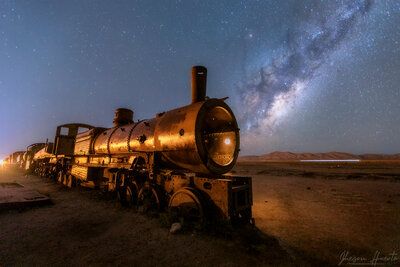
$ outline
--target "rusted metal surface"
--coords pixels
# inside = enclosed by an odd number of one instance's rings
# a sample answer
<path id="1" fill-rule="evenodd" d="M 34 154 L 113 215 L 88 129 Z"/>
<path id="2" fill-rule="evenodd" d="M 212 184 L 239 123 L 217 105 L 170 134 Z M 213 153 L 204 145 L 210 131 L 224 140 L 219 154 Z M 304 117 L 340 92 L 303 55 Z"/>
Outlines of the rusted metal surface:
<path id="1" fill-rule="evenodd" d="M 128 153 L 129 151 L 129 136 L 133 128 L 134 129 L 138 124 L 138 123 L 132 124 L 134 123 L 131 124 L 122 126 L 115 128 L 110 132 L 112 132 L 112 136 L 107 140 L 109 142 L 108 146 L 109 150 L 108 153 L 116 154 L 123 153 Z M 96 144 L 95 146 L 95 151 L 96 149 Z"/>
<path id="2" fill-rule="evenodd" d="M 206 96 L 206 90 L 207 74 L 207 70 L 205 67 L 201 66 L 193 66 L 191 70 L 191 81 L 192 95 L 192 99 L 191 103 L 194 104 L 194 103 L 204 101 Z"/>
<path id="3" fill-rule="evenodd" d="M 128 109 L 117 109 L 114 123 L 118 126 L 103 131 L 91 140 L 84 144 L 79 144 L 84 141 L 80 136 L 75 153 L 86 154 L 88 150 L 88 143 L 92 144 L 94 153 L 98 155 L 110 155 L 140 152 L 160 152 L 166 166 L 175 166 L 195 172 L 221 174 L 225 173 L 232 169 L 237 159 L 239 148 L 239 129 L 234 114 L 226 103 L 218 98 L 205 100 L 207 69 L 196 65 L 192 70 L 192 104 L 162 113 L 157 114 L 156 118 L 141 121 L 137 123 L 131 123 L 133 114 Z"/>
<path id="4" fill-rule="evenodd" d="M 35 154 L 47 144 L 44 143 L 36 143 L 29 145 L 27 148 L 27 150 L 24 155 L 24 160 L 21 166 L 21 168 L 25 169 L 26 170 L 30 170 L 31 168 L 33 159 Z"/>
<path id="5" fill-rule="evenodd" d="M 10 155 L 9 156 L 7 162 L 8 165 L 15 166 L 20 166 L 23 160 L 23 158 L 25 151 L 18 151 L 16 152 L 15 152 Z"/>
<path id="6" fill-rule="evenodd" d="M 53 150 L 52 149 L 54 144 L 52 143 L 47 143 L 45 146 L 36 153 L 34 155 L 34 160 L 38 160 L 50 157 L 54 155 L 49 152 Z"/>
<path id="7" fill-rule="evenodd" d="M 56 155 L 73 155 L 74 153 L 75 138 L 77 135 L 80 128 L 88 129 L 92 129 L 94 127 L 93 126 L 85 124 L 77 123 L 70 123 L 72 124 L 67 124 L 61 125 L 57 127 L 55 139 L 54 144 L 54 148 L 52 153 Z M 65 134 L 61 131 L 65 129 L 67 131 Z"/>
<path id="8" fill-rule="evenodd" d="M 27 148 L 27 152 L 31 153 L 35 153 L 36 152 L 42 148 L 47 144 L 44 143 L 36 143 L 29 145 Z"/>
<path id="9" fill-rule="evenodd" d="M 214 177 L 200 176 L 195 174 L 189 175 L 191 174 L 180 175 L 173 175 L 167 179 L 166 179 L 164 187 L 167 193 L 174 194 L 183 188 L 191 187 L 195 189 L 197 193 L 197 197 L 203 202 L 202 205 L 207 206 L 207 211 L 213 218 L 228 219 L 235 217 L 244 212 L 250 212 L 251 217 L 252 196 L 251 177 L 245 177 L 219 176 Z M 170 205 L 179 205 L 180 197 L 173 202 L 170 201 Z M 193 201 L 197 203 L 191 203 L 190 205 L 198 206 L 197 199 Z"/>
<path id="10" fill-rule="evenodd" d="M 152 151 L 156 151 L 156 149 L 154 141 L 154 131 L 158 120 L 155 118 L 151 119 L 142 121 L 134 128 L 130 134 L 129 141 L 129 150 L 130 152 L 135 151 L 147 152 Z"/>
<path id="11" fill-rule="evenodd" d="M 165 157 L 174 164 L 183 168 L 191 170 L 195 172 L 222 174 L 228 172 L 234 165 L 238 156 L 239 146 L 239 134 L 236 120 L 231 110 L 223 101 L 216 99 L 211 99 L 206 101 L 197 103 L 178 109 L 168 112 L 161 117 L 162 121 L 157 125 L 155 137 L 157 150 L 162 152 Z M 221 110 L 225 115 L 225 117 L 214 111 Z M 220 157 L 226 157 L 227 161 L 221 161 Z"/>
<path id="12" fill-rule="evenodd" d="M 74 148 L 74 154 L 77 155 L 87 155 L 91 153 L 91 146 L 92 138 L 93 138 L 90 133 L 91 130 L 87 132 L 85 132 L 85 135 L 81 135 L 79 138 L 77 135 Z"/>
<path id="13" fill-rule="evenodd" d="M 115 127 L 132 123 L 133 121 L 133 111 L 129 109 L 123 108 L 117 108 L 115 112 L 115 117 L 113 121 Z"/>
<path id="14" fill-rule="evenodd" d="M 204 211 L 206 207 L 199 192 L 195 188 L 189 187 L 182 187 L 174 193 L 171 197 L 168 205 L 170 209 L 174 209 L 180 213 L 185 219 L 194 220 L 202 220 L 205 216 L 205 211 Z"/>
<path id="15" fill-rule="evenodd" d="M 162 115 L 152 119 L 120 126 L 103 131 L 95 137 L 93 151 L 97 154 L 115 154 L 137 152 L 161 152 L 166 163 L 172 164 L 195 172 L 220 174 L 228 172 L 234 165 L 238 156 L 239 144 L 239 134 L 236 120 L 231 110 L 224 101 L 217 99 L 211 99 L 207 101 L 199 102 L 166 112 Z"/>
<path id="16" fill-rule="evenodd" d="M 101 132 L 105 130 L 105 128 L 96 127 L 84 132 L 80 133 L 76 136 L 75 141 L 74 155 L 87 155 L 92 154 L 94 153 L 93 146 L 94 138 Z"/>

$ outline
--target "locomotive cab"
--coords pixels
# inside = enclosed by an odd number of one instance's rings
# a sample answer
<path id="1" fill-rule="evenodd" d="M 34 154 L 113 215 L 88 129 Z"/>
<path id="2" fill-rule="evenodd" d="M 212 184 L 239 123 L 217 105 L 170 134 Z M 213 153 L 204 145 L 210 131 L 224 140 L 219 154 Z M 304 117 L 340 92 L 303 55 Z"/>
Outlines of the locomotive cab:
<path id="1" fill-rule="evenodd" d="M 74 151 L 75 142 L 75 138 L 78 133 L 82 128 L 85 129 L 91 129 L 94 127 L 90 125 L 74 123 L 75 124 L 67 124 L 61 125 L 57 127 L 55 139 L 54 143 L 53 154 L 56 155 L 73 155 Z"/>

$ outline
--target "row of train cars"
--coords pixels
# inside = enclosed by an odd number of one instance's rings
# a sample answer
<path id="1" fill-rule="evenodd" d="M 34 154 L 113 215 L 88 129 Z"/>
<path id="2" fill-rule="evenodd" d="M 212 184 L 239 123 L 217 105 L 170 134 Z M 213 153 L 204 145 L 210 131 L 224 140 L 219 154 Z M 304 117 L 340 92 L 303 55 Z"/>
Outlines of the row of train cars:
<path id="1" fill-rule="evenodd" d="M 205 96 L 205 89 L 207 69 L 196 65 L 192 70 L 192 102 L 188 105 L 158 114 L 154 118 L 133 122 L 133 111 L 123 108 L 117 109 L 113 121 L 114 127 L 108 129 L 79 123 L 65 124 L 57 127 L 54 142 L 36 143 L 28 146 L 26 151 L 15 152 L 4 160 L 4 165 L 21 168 L 28 172 L 52 179 L 68 187 L 82 186 L 115 193 L 123 206 L 140 206 L 141 210 L 176 210 L 182 216 L 189 219 L 228 220 L 252 222 L 252 188 L 251 177 L 234 176 L 227 173 L 235 166 L 239 150 L 239 129 L 233 112 L 223 99 L 209 98 Z"/>

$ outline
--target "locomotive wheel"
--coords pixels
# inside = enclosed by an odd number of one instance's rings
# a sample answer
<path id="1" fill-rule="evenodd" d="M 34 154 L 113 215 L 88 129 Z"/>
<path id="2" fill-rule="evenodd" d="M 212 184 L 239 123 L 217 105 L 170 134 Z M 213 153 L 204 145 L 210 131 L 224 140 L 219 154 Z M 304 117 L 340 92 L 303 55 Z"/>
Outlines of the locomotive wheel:
<path id="1" fill-rule="evenodd" d="M 56 171 L 52 171 L 49 178 L 54 181 L 56 181 L 58 177 L 57 176 L 58 173 Z"/>
<path id="2" fill-rule="evenodd" d="M 119 194 L 119 198 L 122 205 L 127 207 L 131 207 L 137 205 L 139 192 L 136 182 L 132 182 L 125 185 L 124 187 L 120 188 Z"/>
<path id="3" fill-rule="evenodd" d="M 70 188 L 75 187 L 76 183 L 76 179 L 72 174 L 68 174 L 67 176 L 66 183 L 67 187 Z"/>
<path id="4" fill-rule="evenodd" d="M 64 175 L 62 171 L 60 171 L 59 170 L 58 175 L 57 181 L 62 184 L 63 182 Z"/>
<path id="5" fill-rule="evenodd" d="M 66 186 L 67 186 L 68 181 L 68 177 L 69 175 L 67 173 L 63 173 L 63 180 L 62 184 Z"/>
<path id="6" fill-rule="evenodd" d="M 169 202 L 169 209 L 173 210 L 177 210 L 180 215 L 186 219 L 196 221 L 202 220 L 204 217 L 204 206 L 198 193 L 192 188 L 188 187 L 184 187 L 175 192 L 172 196 Z"/>
<path id="7" fill-rule="evenodd" d="M 68 185 L 70 182 L 70 176 L 67 174 L 65 174 L 65 178 L 63 183 L 65 186 L 69 186 Z"/>
<path id="8" fill-rule="evenodd" d="M 58 176 L 58 172 L 57 168 L 55 168 L 53 169 L 51 174 L 52 174 L 50 178 L 54 181 L 57 181 Z"/>
<path id="9" fill-rule="evenodd" d="M 138 204 L 144 212 L 153 211 L 159 211 L 160 209 L 160 202 L 159 197 L 155 188 L 151 185 L 147 184 L 142 187 L 139 192 L 138 199 Z"/>
<path id="10" fill-rule="evenodd" d="M 118 171 L 115 178 L 116 179 L 115 184 L 115 188 L 117 195 L 117 197 L 121 204 L 122 205 L 124 206 L 124 201 L 126 197 L 125 195 L 126 193 L 125 186 L 122 186 L 123 182 L 123 177 L 120 177 L 125 175 L 122 172 Z"/>
<path id="11" fill-rule="evenodd" d="M 61 171 L 59 170 L 55 170 L 54 174 L 53 175 L 53 180 L 56 182 L 58 182 L 59 176 Z"/>

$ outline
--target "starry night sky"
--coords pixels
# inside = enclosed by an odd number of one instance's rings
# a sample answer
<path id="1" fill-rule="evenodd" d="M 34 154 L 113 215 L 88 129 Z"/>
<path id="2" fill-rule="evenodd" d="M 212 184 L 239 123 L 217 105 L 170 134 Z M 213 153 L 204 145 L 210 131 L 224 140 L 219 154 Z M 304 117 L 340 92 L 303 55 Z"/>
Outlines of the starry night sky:
<path id="1" fill-rule="evenodd" d="M 227 102 L 235 111 L 241 130 L 241 154 L 262 154 L 276 150 L 298 152 L 317 152 L 340 151 L 352 153 L 400 153 L 400 1 L 232 1 L 72 1 L 14 1 L 0 0 L 0 159 L 17 150 L 23 150 L 31 143 L 53 140 L 56 126 L 65 123 L 78 122 L 111 128 L 115 108 L 122 107 L 133 109 L 135 120 L 155 117 L 156 113 L 182 106 L 190 103 L 190 66 L 203 65 L 208 68 L 207 96 L 221 98 L 229 95 Z"/>

